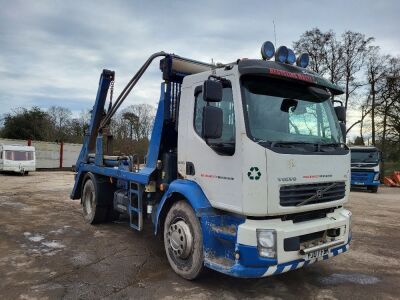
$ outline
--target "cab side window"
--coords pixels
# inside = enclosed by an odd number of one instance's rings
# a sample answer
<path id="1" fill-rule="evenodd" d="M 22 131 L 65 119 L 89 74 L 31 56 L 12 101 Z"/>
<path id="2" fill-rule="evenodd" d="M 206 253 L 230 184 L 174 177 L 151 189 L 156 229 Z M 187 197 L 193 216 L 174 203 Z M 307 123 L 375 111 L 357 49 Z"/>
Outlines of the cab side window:
<path id="1" fill-rule="evenodd" d="M 209 146 L 216 152 L 221 155 L 233 155 L 235 151 L 235 122 L 234 107 L 232 90 L 231 86 L 223 87 L 223 94 L 222 101 L 216 103 L 212 102 L 208 103 L 203 100 L 203 92 L 200 90 L 195 93 L 195 102 L 194 123 L 194 127 L 197 134 L 201 137 L 202 135 L 203 108 L 208 105 L 209 105 L 221 108 L 223 112 L 223 125 L 222 134 L 221 138 L 215 139 L 207 139 L 206 141 Z"/>

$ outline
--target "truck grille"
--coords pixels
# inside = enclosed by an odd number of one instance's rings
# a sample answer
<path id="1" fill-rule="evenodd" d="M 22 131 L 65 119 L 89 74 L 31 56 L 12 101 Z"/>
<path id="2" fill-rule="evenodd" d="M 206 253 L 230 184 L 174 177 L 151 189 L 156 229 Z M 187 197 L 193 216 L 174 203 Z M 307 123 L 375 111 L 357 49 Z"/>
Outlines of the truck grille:
<path id="1" fill-rule="evenodd" d="M 315 195 L 320 194 L 312 200 L 304 204 L 305 205 L 321 203 L 326 202 L 333 201 L 341 199 L 345 196 L 345 189 L 346 187 L 345 182 L 323 182 L 325 183 L 309 184 L 303 184 L 283 186 L 280 189 L 280 206 L 295 206 Z M 334 183 L 337 185 L 333 187 L 326 191 L 321 193 L 323 190 Z"/>

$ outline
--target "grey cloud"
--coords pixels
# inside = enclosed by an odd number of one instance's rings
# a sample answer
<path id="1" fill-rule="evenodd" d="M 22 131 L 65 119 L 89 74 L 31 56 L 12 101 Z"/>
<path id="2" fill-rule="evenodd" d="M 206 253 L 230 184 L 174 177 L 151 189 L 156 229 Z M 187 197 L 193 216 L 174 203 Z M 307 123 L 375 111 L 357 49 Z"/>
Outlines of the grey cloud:
<path id="1" fill-rule="evenodd" d="M 130 77 L 151 53 L 161 50 L 169 51 L 188 57 L 209 62 L 212 58 L 216 61 L 229 62 L 241 57 L 258 57 L 261 43 L 268 39 L 273 40 L 272 19 L 277 24 L 277 43 L 289 45 L 306 30 L 317 26 L 324 30 L 332 29 L 339 34 L 348 29 L 359 31 L 374 37 L 384 52 L 400 53 L 400 44 L 397 31 L 399 21 L 397 16 L 400 6 L 397 1 L 299 1 L 293 2 L 249 1 L 41 1 L 0 1 L 0 105 L 0 115 L 17 106 L 30 106 L 36 104 L 45 108 L 51 105 L 62 104 L 76 111 L 91 107 L 96 93 L 99 74 L 104 67 L 117 71 L 116 91 L 121 90 Z M 160 74 L 155 64 L 140 84 L 140 90 L 134 91 L 129 100 L 131 104 L 145 102 L 154 104 L 158 101 Z"/>

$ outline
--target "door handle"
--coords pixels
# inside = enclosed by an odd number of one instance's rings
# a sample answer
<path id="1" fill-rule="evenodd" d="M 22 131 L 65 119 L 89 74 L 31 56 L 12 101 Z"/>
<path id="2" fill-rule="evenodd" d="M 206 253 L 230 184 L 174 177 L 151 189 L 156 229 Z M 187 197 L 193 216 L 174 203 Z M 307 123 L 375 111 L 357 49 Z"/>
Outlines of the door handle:
<path id="1" fill-rule="evenodd" d="M 191 176 L 195 175 L 195 168 L 193 163 L 191 162 L 186 162 L 186 175 L 193 175 Z"/>

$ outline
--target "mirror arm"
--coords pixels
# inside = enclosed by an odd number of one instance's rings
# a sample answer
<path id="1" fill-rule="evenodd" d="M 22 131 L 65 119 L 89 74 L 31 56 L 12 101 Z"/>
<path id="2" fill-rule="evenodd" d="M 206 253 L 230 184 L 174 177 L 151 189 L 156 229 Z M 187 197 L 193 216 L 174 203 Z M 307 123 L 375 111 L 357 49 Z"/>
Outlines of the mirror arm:
<path id="1" fill-rule="evenodd" d="M 227 79 L 219 76 L 213 75 L 209 75 L 208 79 L 212 78 L 216 79 L 216 80 L 221 82 L 223 85 L 226 84 L 230 83 L 231 82 Z"/>

